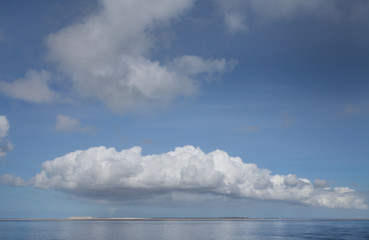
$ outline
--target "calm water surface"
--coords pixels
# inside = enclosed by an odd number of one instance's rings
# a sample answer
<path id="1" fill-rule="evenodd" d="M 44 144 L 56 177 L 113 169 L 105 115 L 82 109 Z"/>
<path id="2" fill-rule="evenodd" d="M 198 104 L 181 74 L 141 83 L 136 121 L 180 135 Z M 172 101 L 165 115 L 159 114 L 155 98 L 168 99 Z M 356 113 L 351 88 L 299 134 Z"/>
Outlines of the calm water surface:
<path id="1" fill-rule="evenodd" d="M 239 240 L 243 239 L 248 240 L 271 239 L 328 239 L 341 240 L 369 239 L 369 221 L 354 221 L 316 220 L 305 220 L 301 221 L 293 220 L 263 220 L 241 221 L 229 221 L 220 221 L 0 221 L 0 239 L 32 239 L 43 240 L 50 239 L 59 240 L 88 239 L 90 240 L 101 239 L 153 240 L 181 240 L 185 239 L 196 240 Z"/>

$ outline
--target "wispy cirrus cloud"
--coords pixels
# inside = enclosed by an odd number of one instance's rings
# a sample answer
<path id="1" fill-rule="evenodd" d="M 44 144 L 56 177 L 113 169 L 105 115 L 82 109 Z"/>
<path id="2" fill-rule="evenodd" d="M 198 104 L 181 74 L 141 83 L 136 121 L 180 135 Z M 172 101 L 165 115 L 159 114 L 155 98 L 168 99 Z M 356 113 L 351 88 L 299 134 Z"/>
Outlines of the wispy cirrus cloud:
<path id="1" fill-rule="evenodd" d="M 303 15 L 308 15 L 324 19 L 327 19 L 335 23 L 341 24 L 343 22 L 360 22 L 367 18 L 369 11 L 369 5 L 368 1 L 355 1 L 355 3 L 348 6 L 344 1 L 328 0 L 324 1 L 316 0 L 305 1 L 285 0 L 231 0 L 227 1 L 219 0 L 214 0 L 224 18 L 224 22 L 228 30 L 232 33 L 246 31 L 250 30 L 250 25 L 255 24 L 257 25 L 290 18 Z"/>
<path id="2" fill-rule="evenodd" d="M 113 148 L 98 147 L 72 152 L 51 161 L 47 161 L 42 164 L 42 170 L 26 183 L 37 188 L 54 189 L 85 198 L 112 201 L 123 201 L 131 199 L 144 199 L 154 195 L 159 201 L 161 196 L 174 194 L 172 196 L 189 194 L 189 199 L 199 199 L 204 195 L 214 195 L 232 198 L 249 198 L 292 202 L 320 207 L 337 208 L 367 209 L 368 207 L 363 198 L 352 189 L 345 187 L 329 188 L 324 180 L 317 180 L 313 183 L 308 179 L 300 178 L 293 174 L 285 175 L 273 175 L 270 170 L 258 168 L 255 164 L 245 163 L 238 157 L 231 157 L 225 151 L 217 150 L 206 154 L 201 150 L 192 146 L 183 146 L 169 152 L 156 155 L 141 155 L 141 147 L 135 147 L 118 152 Z M 25 185 L 25 181 L 12 175 L 3 175 L 1 179 L 3 184 L 19 186 Z"/>

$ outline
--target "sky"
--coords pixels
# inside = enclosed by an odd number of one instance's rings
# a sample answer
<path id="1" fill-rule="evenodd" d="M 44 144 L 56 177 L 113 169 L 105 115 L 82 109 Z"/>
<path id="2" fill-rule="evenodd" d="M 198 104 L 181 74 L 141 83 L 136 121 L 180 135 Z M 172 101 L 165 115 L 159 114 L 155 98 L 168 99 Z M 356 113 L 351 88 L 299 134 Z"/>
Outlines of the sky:
<path id="1" fill-rule="evenodd" d="M 157 0 L 76 0 L 32 1 L 21 0 L 0 2 L 0 218 L 61 218 L 73 216 L 132 217 L 278 217 L 307 218 L 369 218 L 369 2 L 365 0 L 315 0 L 305 1 L 283 0 Z"/>

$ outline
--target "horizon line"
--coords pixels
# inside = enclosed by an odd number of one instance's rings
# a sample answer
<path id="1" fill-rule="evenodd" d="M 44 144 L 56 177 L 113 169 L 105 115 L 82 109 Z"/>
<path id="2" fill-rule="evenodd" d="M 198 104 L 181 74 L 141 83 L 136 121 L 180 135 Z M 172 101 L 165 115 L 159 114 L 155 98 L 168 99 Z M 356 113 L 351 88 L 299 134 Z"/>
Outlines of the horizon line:
<path id="1" fill-rule="evenodd" d="M 141 218 L 135 217 L 70 217 L 66 218 L 0 218 L 0 221 L 97 221 L 101 220 L 112 221 L 182 221 L 212 221 L 219 220 L 217 221 L 225 220 L 229 221 L 231 220 L 238 221 L 247 220 L 251 221 L 264 220 L 280 220 L 303 221 L 315 220 L 338 221 L 369 221 L 369 218 L 287 218 L 269 217 L 265 218 L 259 217 L 152 217 L 144 218 L 146 217 Z"/>

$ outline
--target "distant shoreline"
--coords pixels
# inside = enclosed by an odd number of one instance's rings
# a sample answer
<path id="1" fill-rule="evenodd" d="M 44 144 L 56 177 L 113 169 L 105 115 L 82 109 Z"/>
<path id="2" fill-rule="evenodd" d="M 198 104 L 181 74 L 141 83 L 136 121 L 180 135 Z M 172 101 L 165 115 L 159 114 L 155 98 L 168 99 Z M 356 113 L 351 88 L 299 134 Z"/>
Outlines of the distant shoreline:
<path id="1" fill-rule="evenodd" d="M 0 219 L 0 221 L 264 221 L 262 220 L 269 221 L 279 221 L 277 220 L 286 221 L 369 221 L 369 219 L 360 219 L 338 218 L 258 218 L 236 217 L 230 217 L 208 218 L 204 217 L 194 218 L 190 217 L 178 218 L 134 218 L 130 217 L 124 218 L 95 217 L 70 217 L 68 218 L 32 218 L 28 219 L 24 218 L 8 218 Z"/>

